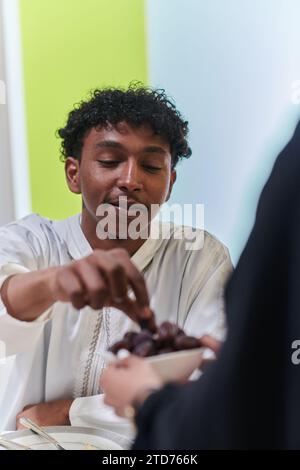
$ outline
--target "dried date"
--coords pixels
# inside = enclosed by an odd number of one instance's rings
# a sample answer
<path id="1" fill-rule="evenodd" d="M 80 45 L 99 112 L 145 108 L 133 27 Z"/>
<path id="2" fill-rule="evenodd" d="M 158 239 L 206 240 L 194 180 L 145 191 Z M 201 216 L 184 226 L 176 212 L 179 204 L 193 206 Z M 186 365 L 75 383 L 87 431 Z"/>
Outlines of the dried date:
<path id="1" fill-rule="evenodd" d="M 187 336 L 182 329 L 175 324 L 165 321 L 157 328 L 154 334 L 147 330 L 141 330 L 139 333 L 135 332 L 129 332 L 125 334 L 123 339 L 112 345 L 109 350 L 115 354 L 121 349 L 126 349 L 136 355 L 141 357 L 145 357 L 183 350 L 187 350 L 201 347 L 201 343 L 199 339 L 191 336 Z"/>

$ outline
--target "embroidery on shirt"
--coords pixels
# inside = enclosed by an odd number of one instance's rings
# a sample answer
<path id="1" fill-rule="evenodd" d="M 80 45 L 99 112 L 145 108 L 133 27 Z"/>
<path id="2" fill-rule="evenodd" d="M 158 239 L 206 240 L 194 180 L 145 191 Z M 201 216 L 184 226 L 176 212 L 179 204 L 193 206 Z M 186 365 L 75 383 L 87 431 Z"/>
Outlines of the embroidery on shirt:
<path id="1" fill-rule="evenodd" d="M 108 349 L 110 345 L 111 332 L 110 325 L 111 313 L 109 308 L 103 308 L 103 322 L 104 324 L 103 335 L 99 336 L 98 344 L 97 347 L 97 351 L 93 365 L 92 372 L 93 394 L 98 394 L 102 393 L 100 385 L 100 378 L 106 365 L 106 362 L 104 354 Z"/>
<path id="2" fill-rule="evenodd" d="M 98 316 L 95 311 L 90 318 L 90 326 L 89 330 L 90 334 L 89 338 L 87 342 L 88 347 L 82 352 L 79 367 L 79 371 L 75 385 L 74 390 L 74 398 L 80 397 L 89 396 L 93 394 L 91 388 L 89 385 L 91 374 L 91 370 L 99 336 L 101 329 L 103 318 L 102 311 L 99 311 Z"/>

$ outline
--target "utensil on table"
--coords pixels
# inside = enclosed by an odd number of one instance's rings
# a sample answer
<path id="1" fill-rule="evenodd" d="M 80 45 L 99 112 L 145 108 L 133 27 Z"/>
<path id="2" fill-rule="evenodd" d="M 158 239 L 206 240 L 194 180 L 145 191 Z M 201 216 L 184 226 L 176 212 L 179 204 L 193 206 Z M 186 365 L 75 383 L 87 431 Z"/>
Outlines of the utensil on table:
<path id="1" fill-rule="evenodd" d="M 19 422 L 28 429 L 42 437 L 49 442 L 55 446 L 57 450 L 66 450 L 65 448 L 61 446 L 58 441 L 49 434 L 46 432 L 39 426 L 31 420 L 28 418 L 23 417 L 21 418 L 20 418 Z"/>

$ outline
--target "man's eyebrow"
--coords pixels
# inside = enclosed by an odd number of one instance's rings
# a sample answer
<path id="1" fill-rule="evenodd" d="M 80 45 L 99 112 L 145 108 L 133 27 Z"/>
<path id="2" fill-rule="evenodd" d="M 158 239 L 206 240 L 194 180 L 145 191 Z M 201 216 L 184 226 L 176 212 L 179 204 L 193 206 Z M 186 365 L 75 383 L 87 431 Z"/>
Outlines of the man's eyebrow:
<path id="1" fill-rule="evenodd" d="M 96 144 L 96 148 L 105 149 L 109 148 L 112 149 L 120 149 L 124 150 L 125 148 L 122 144 L 116 141 L 112 140 L 104 140 L 102 141 L 101 141 Z M 154 153 L 164 155 L 168 154 L 167 153 L 167 151 L 163 148 L 159 146 L 153 145 L 146 147 L 142 149 L 142 152 L 145 153 L 149 154 Z"/>
<path id="2" fill-rule="evenodd" d="M 105 141 L 98 142 L 96 145 L 97 148 L 109 148 L 124 149 L 124 146 L 118 142 L 117 142 L 113 140 L 103 140 Z"/>
<path id="3" fill-rule="evenodd" d="M 143 152 L 146 153 L 159 153 L 163 155 L 166 155 L 167 153 L 168 152 L 164 149 L 162 147 L 153 145 L 154 146 L 148 146 L 143 149 Z"/>

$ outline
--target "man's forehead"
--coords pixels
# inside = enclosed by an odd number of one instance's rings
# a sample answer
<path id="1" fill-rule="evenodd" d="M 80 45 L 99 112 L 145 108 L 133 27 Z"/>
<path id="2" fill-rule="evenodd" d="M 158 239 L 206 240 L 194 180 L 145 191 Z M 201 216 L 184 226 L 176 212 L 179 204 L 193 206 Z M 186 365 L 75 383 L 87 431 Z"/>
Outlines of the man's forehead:
<path id="1" fill-rule="evenodd" d="M 170 147 L 169 143 L 166 138 L 156 133 L 153 129 L 150 124 L 146 123 L 142 124 L 138 126 L 134 126 L 126 122 L 123 121 L 116 124 L 109 123 L 105 126 L 98 126 L 93 128 L 89 130 L 85 137 L 85 142 L 96 146 L 100 142 L 104 140 L 109 140 L 122 141 L 128 138 L 136 137 L 142 141 L 151 141 L 161 145 L 165 147 Z"/>

